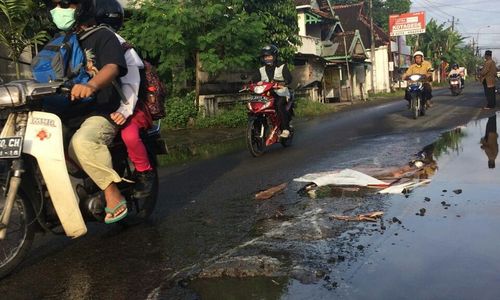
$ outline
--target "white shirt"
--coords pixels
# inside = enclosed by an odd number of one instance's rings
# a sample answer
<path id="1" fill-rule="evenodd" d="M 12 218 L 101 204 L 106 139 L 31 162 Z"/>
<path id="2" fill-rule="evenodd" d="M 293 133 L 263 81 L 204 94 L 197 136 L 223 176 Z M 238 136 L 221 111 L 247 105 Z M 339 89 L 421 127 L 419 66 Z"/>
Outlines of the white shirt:
<path id="1" fill-rule="evenodd" d="M 144 65 L 141 59 L 137 53 L 134 49 L 128 49 L 125 53 L 125 57 L 128 70 L 126 75 L 120 78 L 122 85 L 122 89 L 128 103 L 124 104 L 122 100 L 120 107 L 115 111 L 122 114 L 126 118 L 132 115 L 138 100 L 139 89 L 140 83 L 140 76 L 139 69 L 143 69 Z M 115 34 L 117 37 L 122 45 L 126 40 L 116 33 Z"/>

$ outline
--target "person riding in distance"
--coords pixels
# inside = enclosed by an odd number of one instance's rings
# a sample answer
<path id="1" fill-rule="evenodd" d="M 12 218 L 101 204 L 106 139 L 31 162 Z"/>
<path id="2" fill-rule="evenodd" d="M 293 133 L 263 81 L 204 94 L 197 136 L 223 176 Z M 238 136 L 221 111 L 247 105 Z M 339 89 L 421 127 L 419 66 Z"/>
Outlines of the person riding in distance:
<path id="1" fill-rule="evenodd" d="M 462 89 L 464 86 L 464 74 L 463 70 L 460 69 L 458 64 L 456 63 L 454 64 L 453 64 L 452 68 L 449 73 L 448 76 L 449 77 L 456 75 L 460 76 L 461 84 Z"/>
<path id="2" fill-rule="evenodd" d="M 259 68 L 258 74 L 254 76 L 254 81 L 269 82 L 275 82 L 279 84 L 280 88 L 274 90 L 275 96 L 275 107 L 278 117 L 280 120 L 280 127 L 281 133 L 280 137 L 284 138 L 288 138 L 290 134 L 290 127 L 291 115 L 286 108 L 287 102 L 290 98 L 290 92 L 287 86 L 292 82 L 292 76 L 286 64 L 278 62 L 279 49 L 274 45 L 266 45 L 261 50 L 260 57 L 261 63 L 263 66 Z"/>
<path id="3" fill-rule="evenodd" d="M 424 60 L 424 55 L 422 51 L 417 51 L 413 54 L 414 62 L 407 70 L 404 74 L 403 77 L 404 80 L 408 80 L 410 76 L 415 74 L 422 75 L 426 75 L 426 81 L 423 85 L 422 99 L 423 105 L 428 105 L 429 107 L 432 105 L 430 101 L 432 98 L 432 87 L 430 83 L 432 80 L 432 76 L 431 69 L 432 71 L 432 66 L 430 62 Z M 407 90 L 405 94 L 405 98 L 408 102 L 412 101 L 410 95 Z"/>

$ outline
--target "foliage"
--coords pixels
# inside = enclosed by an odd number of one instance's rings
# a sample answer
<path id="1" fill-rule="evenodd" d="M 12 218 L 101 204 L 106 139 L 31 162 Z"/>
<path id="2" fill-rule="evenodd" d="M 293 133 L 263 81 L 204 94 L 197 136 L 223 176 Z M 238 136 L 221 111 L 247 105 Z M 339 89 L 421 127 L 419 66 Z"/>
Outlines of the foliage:
<path id="1" fill-rule="evenodd" d="M 419 50 L 423 52 L 427 60 L 431 61 L 435 67 L 438 67 L 442 60 L 446 61 L 451 64 L 457 63 L 461 66 L 465 66 L 469 70 L 475 70 L 476 66 L 480 63 L 474 54 L 474 49 L 469 45 L 464 45 L 463 42 L 464 38 L 457 32 L 453 31 L 451 27 L 447 27 L 443 24 L 439 24 L 433 19 L 431 19 L 426 26 L 426 32 L 417 36 L 412 36 L 407 39 L 408 43 L 413 46 L 414 50 Z"/>
<path id="2" fill-rule="evenodd" d="M 248 13 L 257 13 L 260 19 L 264 22 L 266 29 L 266 33 L 262 38 L 261 42 L 267 44 L 271 43 L 276 45 L 280 50 L 280 56 L 283 61 L 291 62 L 295 54 L 297 45 L 300 45 L 301 41 L 298 35 L 299 28 L 298 30 L 297 14 L 294 0 L 275 0 L 271 1 L 267 0 L 250 0 L 245 2 L 245 8 Z"/>
<path id="3" fill-rule="evenodd" d="M 372 7 L 373 5 L 373 15 L 374 23 L 387 32 L 388 32 L 388 23 L 389 15 L 394 14 L 400 14 L 405 13 L 410 11 L 411 1 L 409 0 L 373 0 Z M 359 3 L 359 0 L 329 0 L 333 4 Z M 365 8 L 365 12 L 369 17 L 369 1 L 364 1 Z"/>
<path id="4" fill-rule="evenodd" d="M 166 109 L 167 113 L 166 117 L 163 119 L 167 127 L 172 128 L 185 128 L 190 120 L 191 119 L 197 117 L 197 109 L 195 105 L 195 99 L 194 93 L 190 93 L 183 97 L 173 97 L 167 101 L 166 105 Z"/>
<path id="5" fill-rule="evenodd" d="M 158 70 L 164 75 L 170 76 L 175 83 L 174 88 L 178 91 L 183 81 L 193 78 L 194 68 L 186 67 L 186 61 L 195 64 L 198 53 L 203 70 L 213 74 L 226 70 L 240 67 L 252 61 L 255 48 L 251 46 L 254 42 L 254 34 L 259 35 L 263 33 L 264 26 L 256 14 L 247 14 L 244 9 L 241 0 L 223 1 L 225 0 L 195 1 L 169 0 L 149 0 L 141 2 L 140 9 L 135 10 L 130 20 L 126 22 L 122 34 L 142 51 L 143 56 L 157 60 L 159 64 Z M 168 24 L 160 27 L 159 24 Z"/>
<path id="6" fill-rule="evenodd" d="M 200 115 L 197 119 L 195 125 L 198 128 L 235 128 L 244 126 L 248 122 L 247 110 L 246 106 L 241 104 L 237 104 L 237 105 L 229 109 L 224 110 L 220 112 L 215 116 L 211 117 L 204 117 Z"/>
<path id="7" fill-rule="evenodd" d="M 178 92 L 185 81 L 193 78 L 196 62 L 198 57 L 203 70 L 213 75 L 223 71 L 247 68 L 254 63 L 260 47 L 272 37 L 278 45 L 289 45 L 288 41 L 295 42 L 292 29 L 297 29 L 296 20 L 292 27 L 289 20 L 291 11 L 296 19 L 293 1 L 280 1 L 279 5 L 264 4 L 269 1 L 219 0 L 200 0 L 194 1 L 172 0 L 146 0 L 141 2 L 140 9 L 133 11 L 132 17 L 126 22 L 124 28 L 120 33 L 140 50 L 144 56 L 158 62 L 158 69 L 160 73 L 174 82 L 174 89 Z M 266 7 L 275 11 L 254 11 L 248 8 L 254 4 L 258 7 Z M 280 22 L 281 18 L 288 18 L 286 22 Z M 291 29 L 285 30 L 285 26 L 291 26 Z"/>
<path id="8" fill-rule="evenodd" d="M 19 61 L 20 57 L 25 49 L 29 46 L 40 45 L 49 38 L 46 31 L 41 30 L 42 20 L 39 13 L 42 4 L 36 3 L 31 0 L 0 0 L 0 44 L 8 49 L 8 56 L 14 61 L 16 68 L 16 77 L 20 79 Z"/>

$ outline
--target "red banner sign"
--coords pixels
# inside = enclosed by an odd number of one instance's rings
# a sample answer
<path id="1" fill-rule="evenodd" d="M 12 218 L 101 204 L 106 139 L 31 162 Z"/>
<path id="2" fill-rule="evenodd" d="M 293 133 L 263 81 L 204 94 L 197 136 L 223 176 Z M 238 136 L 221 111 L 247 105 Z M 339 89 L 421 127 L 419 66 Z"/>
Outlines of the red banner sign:
<path id="1" fill-rule="evenodd" d="M 425 25 L 426 27 L 425 18 L 425 12 L 417 12 L 407 13 L 399 15 L 389 15 L 389 30 L 390 36 L 398 36 L 416 34 L 425 33 Z"/>

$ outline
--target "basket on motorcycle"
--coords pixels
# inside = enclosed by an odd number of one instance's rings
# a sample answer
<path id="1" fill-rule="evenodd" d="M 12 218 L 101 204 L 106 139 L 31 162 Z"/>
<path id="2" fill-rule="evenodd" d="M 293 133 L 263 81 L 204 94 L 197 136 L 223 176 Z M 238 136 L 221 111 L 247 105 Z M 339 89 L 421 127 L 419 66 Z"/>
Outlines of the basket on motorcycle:
<path id="1" fill-rule="evenodd" d="M 6 107 L 14 107 L 19 106 L 24 104 L 26 98 L 24 94 L 25 90 L 23 84 L 19 82 L 12 82 L 0 85 L 0 109 Z"/>

